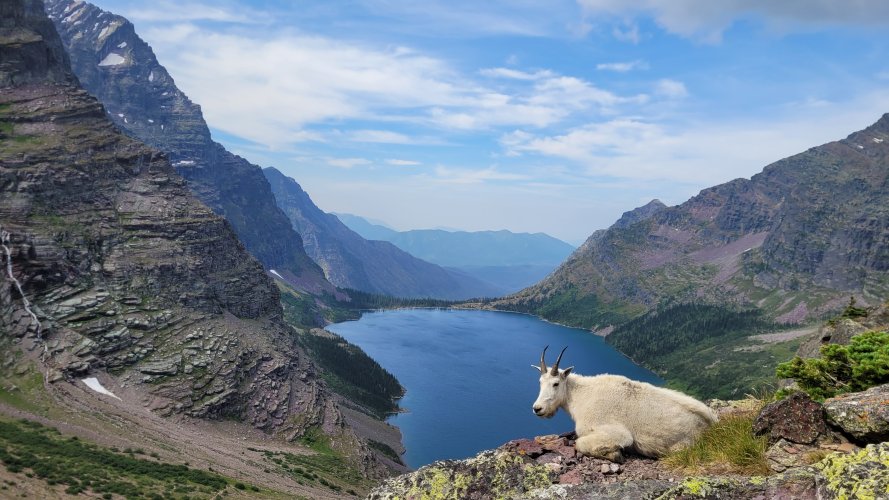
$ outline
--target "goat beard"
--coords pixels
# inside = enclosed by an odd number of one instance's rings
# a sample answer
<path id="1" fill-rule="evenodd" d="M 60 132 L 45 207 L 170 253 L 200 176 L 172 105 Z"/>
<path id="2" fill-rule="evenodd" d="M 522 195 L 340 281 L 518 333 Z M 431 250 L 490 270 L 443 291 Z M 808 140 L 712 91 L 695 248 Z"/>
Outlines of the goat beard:
<path id="1" fill-rule="evenodd" d="M 545 413 L 541 415 L 539 415 L 540 418 L 544 418 L 549 419 L 553 418 L 556 413 L 557 413 L 558 409 L 557 409 L 550 412 Z"/>

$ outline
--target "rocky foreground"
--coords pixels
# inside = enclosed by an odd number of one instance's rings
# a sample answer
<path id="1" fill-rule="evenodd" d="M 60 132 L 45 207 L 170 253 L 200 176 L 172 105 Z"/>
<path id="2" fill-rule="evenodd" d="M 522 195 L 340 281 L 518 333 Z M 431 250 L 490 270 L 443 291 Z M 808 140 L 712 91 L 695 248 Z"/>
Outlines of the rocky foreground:
<path id="1" fill-rule="evenodd" d="M 370 494 L 369 499 L 629 499 L 743 498 L 758 499 L 784 498 L 789 499 L 889 498 L 889 437 L 889 384 L 862 392 L 829 399 L 822 405 L 800 393 L 765 407 L 754 422 L 754 432 L 768 437 L 770 446 L 766 456 L 770 474 L 754 476 L 723 474 L 690 476 L 669 468 L 660 461 L 642 457 L 630 457 L 623 464 L 577 455 L 573 433 L 515 440 L 466 460 L 437 462 L 413 472 L 389 480 Z M 745 410 L 742 402 L 714 402 L 713 406 L 722 416 Z"/>

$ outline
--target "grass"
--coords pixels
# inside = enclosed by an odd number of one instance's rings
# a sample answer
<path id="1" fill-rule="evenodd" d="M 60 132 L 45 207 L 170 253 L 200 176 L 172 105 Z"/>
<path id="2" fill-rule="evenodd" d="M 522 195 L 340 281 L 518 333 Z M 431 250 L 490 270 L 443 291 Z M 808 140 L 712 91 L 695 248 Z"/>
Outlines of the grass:
<path id="1" fill-rule="evenodd" d="M 369 440 L 368 445 L 372 448 L 377 450 L 384 454 L 387 457 L 391 459 L 397 463 L 403 465 L 401 458 L 395 450 L 386 444 L 378 441 L 373 440 Z"/>
<path id="2" fill-rule="evenodd" d="M 663 464 L 687 474 L 715 474 L 734 473 L 748 475 L 763 475 L 771 473 L 764 455 L 768 447 L 767 436 L 755 436 L 751 428 L 758 412 L 747 412 L 727 415 L 713 425 L 692 445 L 684 449 L 671 453 L 662 459 Z"/>
<path id="3" fill-rule="evenodd" d="M 0 460 L 9 472 L 42 479 L 50 486 L 60 485 L 65 487 L 64 492 L 69 495 L 88 493 L 105 498 L 213 498 L 217 493 L 226 491 L 229 485 L 228 479 L 214 473 L 136 456 L 139 450 L 122 453 L 80 440 L 76 437 L 64 437 L 58 430 L 25 420 L 16 421 L 0 419 Z M 256 487 L 244 485 L 250 489 L 258 492 Z"/>
<path id="4" fill-rule="evenodd" d="M 10 406 L 37 414 L 46 415 L 48 410 L 47 396 L 44 390 L 44 383 L 42 375 L 33 364 L 28 364 L 26 368 L 20 369 L 9 368 L 0 372 L 0 401 Z M 0 344 L 0 349 L 10 349 L 9 344 Z"/>
<path id="5" fill-rule="evenodd" d="M 299 439 L 300 443 L 313 450 L 314 454 L 296 454 L 285 452 L 264 450 L 263 455 L 266 460 L 275 464 L 280 470 L 294 478 L 299 484 L 323 487 L 335 492 L 349 494 L 357 496 L 356 490 L 366 493 L 373 484 L 363 477 L 361 473 L 340 454 L 330 447 L 330 438 L 319 429 L 313 426 Z"/>
<path id="6" fill-rule="evenodd" d="M 701 398 L 738 399 L 747 394 L 767 389 L 775 384 L 775 370 L 778 364 L 793 358 L 803 338 L 794 339 L 787 341 L 758 345 L 758 350 L 747 351 L 741 349 L 758 344 L 745 338 L 737 339 L 709 339 L 697 345 L 686 347 L 652 361 L 643 364 L 652 369 L 668 381 L 667 386 Z"/>

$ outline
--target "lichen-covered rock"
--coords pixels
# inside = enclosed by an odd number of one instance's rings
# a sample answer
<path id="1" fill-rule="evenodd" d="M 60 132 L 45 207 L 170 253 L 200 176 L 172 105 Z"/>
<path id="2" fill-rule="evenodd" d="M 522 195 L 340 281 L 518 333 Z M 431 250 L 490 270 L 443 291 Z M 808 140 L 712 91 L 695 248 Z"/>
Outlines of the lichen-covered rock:
<path id="1" fill-rule="evenodd" d="M 797 392 L 784 399 L 767 405 L 759 414 L 754 422 L 753 429 L 756 435 L 768 435 L 769 443 L 773 444 L 783 439 L 793 443 L 811 444 L 819 440 L 834 438 L 825 420 L 821 404 L 812 400 L 806 393 Z"/>
<path id="2" fill-rule="evenodd" d="M 545 452 L 534 459 L 522 451 L 527 443 L 557 442 L 556 436 L 546 436 L 533 440 L 513 441 L 496 450 L 486 451 L 468 460 L 438 462 L 412 473 L 390 479 L 371 493 L 369 499 L 429 500 L 434 499 L 529 499 L 592 500 L 629 499 L 652 500 L 729 499 L 772 499 L 819 500 L 860 498 L 873 500 L 889 498 L 889 443 L 881 443 L 853 453 L 838 452 L 832 453 L 815 465 L 790 464 L 783 472 L 769 476 L 705 476 L 683 477 L 661 470 L 658 461 L 632 457 L 619 467 L 612 468 L 609 462 L 586 457 L 564 460 L 564 471 L 561 475 L 553 472 L 548 463 L 540 465 L 535 460 L 552 455 L 562 457 L 559 453 Z M 799 455 L 817 447 L 795 444 L 782 440 L 779 445 L 795 447 Z M 571 439 L 567 439 L 567 446 L 573 446 Z"/>
<path id="3" fill-rule="evenodd" d="M 889 443 L 881 443 L 876 445 L 868 445 L 865 449 L 853 454 L 845 454 L 837 453 L 829 456 L 814 466 L 822 476 L 820 482 L 827 498 L 849 499 L 853 498 L 864 499 L 882 499 L 889 498 Z"/>
<path id="4" fill-rule="evenodd" d="M 873 443 L 889 439 L 889 383 L 860 392 L 841 395 L 827 400 L 824 404 L 824 410 L 829 421 L 840 428 L 843 432 L 860 442 Z"/>
<path id="5" fill-rule="evenodd" d="M 781 439 L 766 451 L 766 457 L 770 469 L 776 472 L 782 472 L 790 468 L 808 465 L 811 463 L 810 457 L 812 453 L 818 451 L 818 447 L 810 445 L 794 443 Z"/>
<path id="6" fill-rule="evenodd" d="M 515 498 L 526 492 L 549 486 L 553 483 L 555 476 L 547 467 L 534 463 L 530 458 L 501 450 L 484 452 L 471 459 L 460 461 L 442 461 L 421 468 L 415 472 L 389 480 L 369 494 L 368 499 L 447 499 L 460 500 L 469 499 L 478 500 Z"/>

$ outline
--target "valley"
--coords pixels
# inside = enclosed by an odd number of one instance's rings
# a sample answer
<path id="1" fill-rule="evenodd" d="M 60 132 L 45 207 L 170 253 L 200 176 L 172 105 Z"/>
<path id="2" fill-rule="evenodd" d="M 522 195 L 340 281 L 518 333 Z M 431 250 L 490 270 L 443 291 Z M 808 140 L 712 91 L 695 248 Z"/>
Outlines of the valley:
<path id="1" fill-rule="evenodd" d="M 590 64 L 591 77 L 570 76 L 521 59 L 550 50 L 505 54 L 496 63 L 470 47 L 489 39 L 582 45 L 592 51 L 591 37 L 620 37 L 587 27 L 572 41 L 531 31 L 474 34 L 458 43 L 436 43 L 463 30 L 381 30 L 343 38 L 354 27 L 388 23 L 409 12 L 394 4 L 354 7 L 385 10 L 358 20 L 341 13 L 339 5 L 271 12 L 262 1 L 238 14 L 205 6 L 136 6 L 115 0 L 0 0 L 0 498 L 357 498 L 433 497 L 524 498 L 525 494 L 581 496 L 601 486 L 604 498 L 621 497 L 623 486 L 683 494 L 788 488 L 783 472 L 793 471 L 817 498 L 846 498 L 817 476 L 835 465 L 843 478 L 858 477 L 837 453 L 885 453 L 884 430 L 862 431 L 832 415 L 830 440 L 796 441 L 751 435 L 762 408 L 807 399 L 829 414 L 851 389 L 882 391 L 889 379 L 889 315 L 889 119 L 883 99 L 853 117 L 838 114 L 830 136 L 802 125 L 792 134 L 753 135 L 711 126 L 714 139 L 685 150 L 686 132 L 667 132 L 706 95 L 667 74 L 641 86 L 620 81 L 664 70 L 647 62 Z M 628 466 L 577 455 L 571 421 L 563 413 L 544 421 L 531 412 L 540 373 L 529 368 L 543 347 L 566 348 L 564 364 L 583 374 L 615 373 L 693 395 L 739 424 L 766 479 L 716 479 L 713 488 L 681 479 L 697 471 L 631 455 Z M 645 36 L 685 37 L 658 17 Z M 311 22 L 337 13 L 336 38 Z M 882 405 L 859 421 L 885 422 Z M 698 150 L 716 162 L 702 170 Z M 202 83 L 207 72 L 217 75 L 210 90 Z M 700 469 L 709 477 L 734 468 Z M 797 104 L 771 103 L 772 109 L 796 109 Z M 380 46 L 358 48 L 378 35 Z"/>

